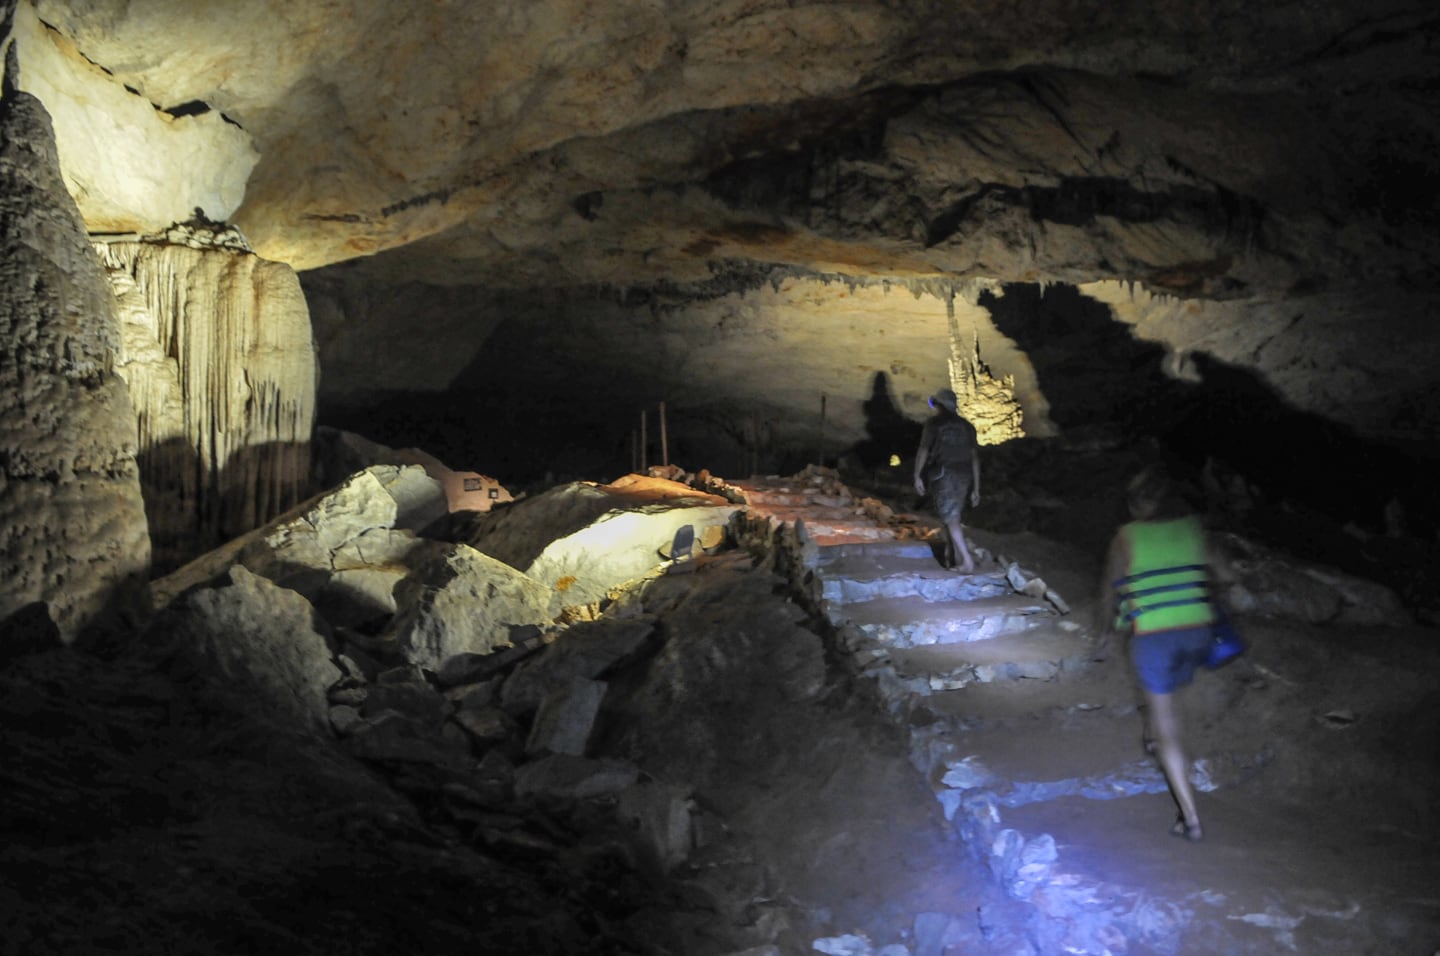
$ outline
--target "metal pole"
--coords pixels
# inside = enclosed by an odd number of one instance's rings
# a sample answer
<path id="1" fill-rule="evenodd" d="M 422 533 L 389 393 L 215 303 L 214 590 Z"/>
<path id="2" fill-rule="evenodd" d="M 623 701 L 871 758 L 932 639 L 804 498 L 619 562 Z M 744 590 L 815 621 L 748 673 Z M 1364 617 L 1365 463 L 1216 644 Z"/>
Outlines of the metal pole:
<path id="1" fill-rule="evenodd" d="M 666 405 L 663 400 L 659 402 L 659 421 L 662 451 L 662 464 L 668 468 L 669 463 L 668 452 L 668 441 L 666 421 Z"/>
<path id="2" fill-rule="evenodd" d="M 758 475 L 760 469 L 759 465 L 760 451 L 759 447 L 760 439 L 760 425 L 758 413 L 752 413 L 751 420 L 751 432 L 752 436 L 751 451 L 751 466 L 750 471 L 751 475 Z"/>
<path id="3" fill-rule="evenodd" d="M 822 392 L 820 406 L 819 433 L 817 456 L 817 464 L 823 467 L 824 463 L 824 442 L 826 415 L 826 394 Z"/>
<path id="4" fill-rule="evenodd" d="M 642 409 L 640 413 L 640 473 L 643 474 L 647 471 L 647 449 L 648 439 L 647 430 L 646 411 Z"/>

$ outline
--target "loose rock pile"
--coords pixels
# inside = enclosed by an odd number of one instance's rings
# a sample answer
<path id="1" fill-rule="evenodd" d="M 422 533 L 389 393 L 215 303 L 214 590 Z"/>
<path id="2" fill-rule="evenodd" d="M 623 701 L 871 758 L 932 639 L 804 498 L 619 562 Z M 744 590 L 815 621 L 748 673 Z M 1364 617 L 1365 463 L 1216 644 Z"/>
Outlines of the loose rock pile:
<path id="1" fill-rule="evenodd" d="M 753 570 L 743 554 L 697 555 L 700 574 L 667 577 L 666 549 L 676 527 L 687 522 L 722 533 L 735 505 L 672 482 L 634 477 L 609 486 L 569 485 L 487 515 L 447 515 L 443 487 L 417 466 L 371 466 L 312 502 L 156 585 L 156 594 L 174 597 L 149 630 L 148 643 L 169 648 L 175 673 L 275 727 L 334 735 L 349 754 L 376 768 L 423 809 L 426 821 L 482 852 L 539 856 L 571 869 L 577 882 L 591 881 L 597 861 L 632 873 L 620 910 L 657 902 L 640 935 L 655 933 L 690 952 L 680 938 L 703 925 L 714 953 L 770 944 L 793 923 L 780 908 L 756 922 L 754 875 L 741 880 L 741 899 L 719 902 L 734 890 L 736 868 L 755 870 L 754 861 L 726 845 L 725 823 L 696 804 L 693 782 L 713 777 L 710 765 L 731 748 L 723 741 L 702 744 L 712 696 L 729 694 L 730 671 L 766 668 L 748 687 L 779 681 L 782 695 L 805 701 L 819 692 L 825 674 L 818 637 L 797 627 L 796 609 L 775 592 L 779 580 L 761 571 L 742 613 L 754 638 L 774 632 L 799 641 L 774 668 L 774 649 L 747 642 L 730 651 L 711 596 L 688 634 L 662 634 L 654 602 L 682 603 L 685 593 L 732 589 Z M 658 901 L 687 879 L 680 869 L 703 853 L 736 859 L 689 869 L 705 905 Z M 676 740 L 645 726 L 677 705 Z M 685 677 L 691 654 L 704 655 L 709 678 Z M 614 927 L 612 936 L 644 952 L 629 928 Z M 719 687 L 687 690 L 692 679 L 723 678 Z M 527 573 L 485 552 L 528 563 Z M 724 533 L 702 535 L 716 551 Z M 566 583 L 565 569 L 586 575 Z"/>

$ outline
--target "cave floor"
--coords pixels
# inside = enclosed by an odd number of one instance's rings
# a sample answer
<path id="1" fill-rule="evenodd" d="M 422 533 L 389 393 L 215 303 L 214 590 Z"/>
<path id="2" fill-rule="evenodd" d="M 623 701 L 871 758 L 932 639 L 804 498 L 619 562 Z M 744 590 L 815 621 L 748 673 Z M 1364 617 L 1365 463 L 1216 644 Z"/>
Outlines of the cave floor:
<path id="1" fill-rule="evenodd" d="M 1430 953 L 1440 944 L 1440 848 L 1434 815 L 1438 729 L 1431 683 L 1440 659 L 1434 629 L 1303 625 L 1256 618 L 1240 622 L 1251 649 L 1219 672 L 1204 672 L 1178 696 L 1206 837 L 1197 845 L 1168 835 L 1176 808 L 1142 741 L 1143 710 L 1124 659 L 1114 654 L 1098 662 L 1087 629 L 1099 570 L 1086 552 L 1030 534 L 970 533 L 981 557 L 972 579 L 1003 578 L 1002 568 L 1016 564 L 1064 599 L 999 624 L 960 609 L 936 583 L 936 564 L 916 542 L 933 540 L 933 520 L 907 512 L 878 524 L 898 532 L 891 543 L 875 539 L 876 522 L 860 512 L 847 525 L 827 495 L 811 510 L 794 499 L 795 479 L 742 481 L 762 512 L 803 524 L 811 541 L 811 586 L 861 676 L 878 688 L 879 706 L 909 738 L 911 755 L 972 856 L 982 862 L 1009 899 L 1029 907 L 1022 936 L 1041 953 Z M 965 621 L 970 634 L 947 634 L 924 623 L 935 618 Z M 965 915 L 942 906 L 958 929 Z M 917 587 L 905 597 L 899 582 L 908 577 Z"/>
<path id="2" fill-rule="evenodd" d="M 326 741 L 252 722 L 176 681 L 152 647 L 10 655 L 0 666 L 0 721 L 5 737 L 0 904 L 7 916 L 6 951 L 29 953 L 617 953 L 772 956 L 820 951 L 859 956 L 975 956 L 1434 953 L 1440 945 L 1440 821 L 1436 820 L 1439 643 L 1433 628 L 1342 628 L 1254 618 L 1241 621 L 1251 649 L 1235 664 L 1202 676 L 1180 698 L 1207 836 L 1197 845 L 1167 836 L 1174 806 L 1140 744 L 1141 712 L 1123 660 L 1092 661 L 1085 628 L 1097 568 L 1089 551 L 1041 535 L 974 532 L 985 556 L 976 578 L 1003 578 L 1003 555 L 1064 597 L 1069 613 L 1036 599 L 984 616 L 985 640 L 892 647 L 874 635 L 935 635 L 922 613 L 889 633 L 833 592 L 825 606 L 825 573 L 812 576 L 833 647 L 826 687 L 818 696 L 759 695 L 744 700 L 744 740 L 711 734 L 720 771 L 695 796 L 723 832 L 668 881 L 637 870 L 603 825 L 529 806 L 494 807 L 464 820 L 434 812 L 438 785 L 415 768 L 366 766 Z M 836 573 L 899 615 L 895 580 L 913 576 L 941 604 L 958 575 L 922 566 L 931 523 L 902 511 L 845 553 Z M 698 595 L 731 612 L 719 629 L 794 600 L 757 578 L 755 559 L 739 550 L 704 558 L 694 574 L 665 576 L 648 596 L 661 620 L 680 595 Z M 822 501 L 805 526 L 816 549 L 844 544 L 835 501 Z M 781 521 L 804 515 L 805 503 L 786 500 Z M 750 665 L 779 670 L 786 661 L 760 654 Z M 741 690 L 715 688 L 722 703 Z"/>

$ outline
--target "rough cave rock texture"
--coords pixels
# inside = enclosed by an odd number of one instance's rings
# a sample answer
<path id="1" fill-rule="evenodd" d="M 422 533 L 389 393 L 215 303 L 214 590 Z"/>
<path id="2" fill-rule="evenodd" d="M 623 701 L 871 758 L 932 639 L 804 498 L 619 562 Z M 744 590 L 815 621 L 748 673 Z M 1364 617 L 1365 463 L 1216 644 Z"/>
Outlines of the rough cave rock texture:
<path id="1" fill-rule="evenodd" d="M 215 113 L 192 115 L 183 110 L 167 111 L 122 85 L 67 38 L 44 26 L 27 3 L 18 6 L 14 31 L 21 69 L 19 85 L 43 101 L 53 115 L 65 184 L 79 205 L 91 233 L 156 233 L 202 209 L 210 218 L 223 221 L 235 212 L 244 196 L 246 180 L 258 158 L 247 134 Z"/>
<path id="2" fill-rule="evenodd" d="M 310 439 L 314 424 L 317 369 L 307 306 L 292 269 L 238 249 L 153 242 L 111 242 L 97 246 L 119 303 L 124 335 L 118 372 L 129 384 L 139 422 L 139 461 L 157 567 L 172 568 L 181 561 L 255 527 L 304 498 L 310 481 Z"/>
<path id="3" fill-rule="evenodd" d="M 606 485 L 583 482 L 562 485 L 493 514 L 477 515 L 460 533 L 471 546 L 550 588 L 549 612 L 556 617 L 569 607 L 598 606 L 619 586 L 654 573 L 682 526 L 691 526 L 694 541 L 701 541 L 707 528 L 722 532 L 739 507 L 719 495 L 705 493 L 683 484 L 659 478 L 628 475 Z"/>
<path id="4" fill-rule="evenodd" d="M 104 275 L 90 250 L 79 214 L 61 182 L 48 117 L 40 101 L 7 87 L 0 105 L 0 340 L 5 344 L 0 356 L 0 619 L 33 602 L 45 602 L 63 640 L 72 641 L 91 628 L 143 611 L 150 552 L 137 468 L 135 416 L 125 384 L 113 369 L 121 328 Z"/>
<path id="5" fill-rule="evenodd" d="M 63 164 L 90 228 L 154 234 L 176 198 L 236 225 L 259 256 L 297 269 L 322 328 L 320 402 L 374 408 L 390 397 L 470 391 L 510 378 L 548 419 L 576 403 L 545 405 L 552 382 L 582 379 L 629 393 L 603 396 L 625 420 L 664 399 L 675 414 L 676 440 L 701 447 L 728 433 L 735 457 L 765 458 L 765 421 L 776 420 L 781 447 L 877 438 L 873 383 L 884 374 L 892 440 L 940 385 L 965 386 L 970 365 L 1015 391 L 995 394 L 997 417 L 1038 436 L 1095 423 L 1094 412 L 1155 405 L 1165 381 L 1227 389 L 1238 375 L 1260 397 L 1393 441 L 1425 440 L 1440 422 L 1440 399 L 1426 372 L 1440 359 L 1433 246 L 1440 119 L 1433 48 L 1440 18 L 1416 0 L 1275 3 L 1121 2 L 1038 3 L 1024 12 L 986 0 L 600 2 L 577 0 L 406 8 L 357 0 L 319 6 L 249 0 L 195 10 L 174 0 L 33 1 L 39 23 L 17 19 L 26 87 L 55 100 Z M 76 150 L 98 138 L 118 169 L 155 148 L 184 175 L 123 177 L 126 188 L 104 189 Z M 694 334 L 726 316 L 767 330 L 763 353 Z M 596 460 L 623 460 L 628 427 L 593 430 Z M 492 426 L 493 409 L 478 402 L 441 432 Z M 122 127 L 76 106 L 103 103 L 106 118 L 128 109 L 147 121 Z M 917 295 L 931 338 L 911 322 L 916 309 L 895 286 Z M 1111 354 L 1106 375 L 1086 375 L 1086 356 Z M 1132 333 L 1155 350 L 1116 357 Z M 949 310 L 979 341 L 956 341 Z M 1061 291 L 1062 305 L 1037 305 L 1047 288 Z M 494 473 L 484 453 L 462 464 Z"/>

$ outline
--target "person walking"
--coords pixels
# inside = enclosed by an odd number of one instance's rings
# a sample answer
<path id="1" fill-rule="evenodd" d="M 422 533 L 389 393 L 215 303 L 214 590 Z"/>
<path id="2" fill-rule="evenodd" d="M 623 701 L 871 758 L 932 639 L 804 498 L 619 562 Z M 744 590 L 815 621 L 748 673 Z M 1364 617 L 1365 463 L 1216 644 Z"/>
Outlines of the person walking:
<path id="1" fill-rule="evenodd" d="M 929 492 L 935 512 L 945 527 L 946 541 L 942 565 L 953 569 L 957 553 L 961 559 L 961 572 L 974 573 L 975 565 L 963 533 L 961 521 L 964 506 L 967 500 L 972 507 L 978 505 L 980 498 L 980 470 L 977 432 L 973 425 L 958 414 L 958 400 L 953 390 L 946 388 L 929 398 L 929 405 L 937 413 L 925 423 L 915 458 L 914 482 L 917 493 L 923 496 Z"/>
<path id="2" fill-rule="evenodd" d="M 1190 512 L 1164 472 L 1153 468 L 1140 472 L 1126 490 L 1131 521 L 1119 528 L 1108 549 L 1101 586 L 1097 629 L 1101 636 L 1096 658 L 1105 659 L 1114 632 L 1128 633 L 1129 659 L 1143 695 L 1147 713 L 1146 747 L 1158 760 L 1179 813 L 1170 833 L 1197 843 L 1204 835 L 1188 770 L 1174 694 L 1193 681 L 1197 668 L 1211 664 L 1215 624 L 1221 612 L 1212 584 L 1224 574 L 1224 565 L 1208 539 L 1197 515 Z"/>

